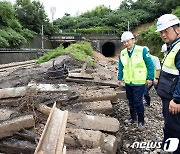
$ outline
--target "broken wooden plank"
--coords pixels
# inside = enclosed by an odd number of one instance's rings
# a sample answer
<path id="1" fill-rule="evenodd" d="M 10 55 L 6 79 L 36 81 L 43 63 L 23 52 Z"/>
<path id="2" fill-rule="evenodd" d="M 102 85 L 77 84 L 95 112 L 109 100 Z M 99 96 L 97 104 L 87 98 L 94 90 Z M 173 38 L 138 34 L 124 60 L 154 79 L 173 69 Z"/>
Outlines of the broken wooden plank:
<path id="1" fill-rule="evenodd" d="M 87 64 L 88 62 L 88 58 L 87 60 L 83 65 L 81 69 L 79 71 L 81 72 L 71 72 L 73 71 L 69 72 L 68 77 L 73 78 L 87 79 L 94 79 L 94 78 L 91 74 L 87 74 L 86 71 Z"/>
<path id="2" fill-rule="evenodd" d="M 81 128 L 85 129 L 100 130 L 110 132 L 117 132 L 119 129 L 119 121 L 115 118 L 110 117 L 94 116 L 78 113 L 72 113 L 68 112 L 67 126 L 71 128 Z M 43 113 L 46 114 L 48 114 L 49 113 L 51 108 L 46 106 L 47 105 L 41 105 L 41 109 L 39 108 L 38 110 Z"/>
<path id="3" fill-rule="evenodd" d="M 50 91 L 55 92 L 67 92 L 69 89 L 67 85 L 65 84 L 43 84 L 29 83 L 28 86 L 19 87 L 9 88 L 0 89 L 0 99 L 10 98 L 19 97 L 25 96 L 28 90 L 37 90 L 42 92 L 46 92 Z"/>
<path id="4" fill-rule="evenodd" d="M 87 79 L 91 79 L 91 80 L 95 78 L 90 74 L 84 73 L 69 73 L 68 76 L 70 78 L 74 78 Z"/>
<path id="5" fill-rule="evenodd" d="M 69 109 L 72 111 L 77 111 L 75 112 L 82 111 L 93 111 L 99 113 L 107 113 L 111 111 L 112 111 L 112 105 L 110 100 L 106 100 L 104 101 L 85 102 L 82 102 L 74 104 L 70 106 L 69 106 L 68 110 Z"/>
<path id="6" fill-rule="evenodd" d="M 10 72 L 14 72 L 13 71 L 18 69 L 21 68 L 27 68 L 32 67 L 36 64 L 34 63 L 29 63 L 31 64 L 20 65 L 12 67 L 4 68 L 0 69 L 0 72 L 8 72 L 6 71 Z"/>
<path id="7" fill-rule="evenodd" d="M 102 144 L 103 146 L 104 140 L 104 134 L 103 136 L 102 132 L 98 131 L 88 130 L 80 129 L 76 129 L 68 128 L 66 129 L 65 140 L 65 145 L 66 143 L 67 147 L 71 148 L 80 147 L 92 148 L 96 148 L 101 147 Z"/>
<path id="8" fill-rule="evenodd" d="M 89 90 L 81 92 L 80 96 L 79 97 L 76 101 L 77 102 L 89 102 L 98 101 L 102 101 L 106 100 L 115 101 L 117 100 L 117 96 L 115 91 L 114 88 L 105 88 L 105 89 Z"/>
<path id="9" fill-rule="evenodd" d="M 103 154 L 105 153 L 101 151 L 101 148 L 96 148 L 94 149 L 89 149 L 83 150 L 75 149 L 71 150 L 67 150 L 67 154 Z M 107 154 L 108 154 L 108 153 L 107 152 Z M 110 154 L 110 153 L 109 152 L 109 154 Z"/>
<path id="10" fill-rule="evenodd" d="M 23 116 L 17 117 L 7 121 L 5 121 L 1 123 L 0 124 L 0 138 L 11 136 L 15 133 L 24 128 L 30 128 L 34 126 L 35 125 L 35 121 L 34 120 L 33 115 L 27 115 Z"/>
<path id="11" fill-rule="evenodd" d="M 118 87 L 117 83 L 115 81 L 111 80 L 101 81 L 103 80 L 97 80 L 93 79 L 95 80 L 86 79 L 72 78 L 67 77 L 66 80 L 67 82 L 71 82 L 84 83 L 93 83 L 106 86 L 115 87 L 113 88 Z"/>
<path id="12" fill-rule="evenodd" d="M 11 115 L 15 113 L 15 111 L 9 109 L 3 108 L 1 109 L 0 110 L 0 121 L 6 120 L 10 118 Z"/>
<path id="13" fill-rule="evenodd" d="M 64 137 L 65 133 L 68 112 L 66 111 L 62 111 L 56 108 L 56 104 L 55 102 L 51 111 L 44 129 L 39 142 L 35 151 L 35 154 L 38 154 L 39 152 L 43 152 L 47 154 L 62 154 L 63 150 Z"/>
<path id="14" fill-rule="evenodd" d="M 65 84 L 45 84 L 33 83 L 29 83 L 28 86 L 30 89 L 34 89 L 42 92 L 65 92 L 69 90 L 68 86 Z"/>
<path id="15" fill-rule="evenodd" d="M 30 61 L 18 62 L 17 62 L 5 64 L 0 65 L 0 69 L 13 67 L 21 65 L 32 64 L 32 63 L 35 64 L 35 60 L 28 60 Z"/>
<path id="16" fill-rule="evenodd" d="M 21 87 L 9 88 L 0 89 L 0 99 L 8 98 L 19 97 L 25 96 L 25 95 L 27 91 L 27 87 L 25 86 Z"/>
<path id="17" fill-rule="evenodd" d="M 71 128 L 81 128 L 86 129 L 99 130 L 109 132 L 117 132 L 119 129 L 119 121 L 117 119 L 110 117 L 95 116 L 89 115 L 78 113 L 69 113 L 68 118 L 67 126 Z"/>
<path id="18" fill-rule="evenodd" d="M 36 146 L 36 144 L 32 142 L 27 141 L 19 140 L 15 138 L 7 138 L 9 139 L 2 140 L 0 143 L 0 151 L 1 154 L 33 154 L 35 150 Z M 1 153 L 1 152 L 5 152 L 3 153 Z"/>
<path id="19" fill-rule="evenodd" d="M 40 104 L 36 107 L 38 111 L 39 111 L 44 114 L 48 116 L 50 113 L 52 109 L 53 108 L 49 107 L 46 105 L 42 103 Z"/>

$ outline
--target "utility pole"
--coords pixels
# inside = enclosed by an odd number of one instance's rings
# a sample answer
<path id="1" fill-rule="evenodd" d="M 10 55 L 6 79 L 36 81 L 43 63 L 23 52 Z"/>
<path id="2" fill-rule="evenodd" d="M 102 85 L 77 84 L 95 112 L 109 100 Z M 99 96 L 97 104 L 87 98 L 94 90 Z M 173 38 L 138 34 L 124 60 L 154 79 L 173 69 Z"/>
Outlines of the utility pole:
<path id="1" fill-rule="evenodd" d="M 130 29 L 129 24 L 129 20 L 128 23 L 128 32 Z"/>
<path id="2" fill-rule="evenodd" d="M 44 39 L 44 33 L 43 26 L 42 24 L 41 33 L 41 37 L 42 45 L 41 43 L 42 47 L 41 45 L 42 52 L 44 52 L 44 41 L 43 43 Z"/>
<path id="3" fill-rule="evenodd" d="M 51 7 L 50 9 L 52 17 L 52 23 L 53 25 L 54 17 L 54 16 L 56 12 L 56 7 Z"/>

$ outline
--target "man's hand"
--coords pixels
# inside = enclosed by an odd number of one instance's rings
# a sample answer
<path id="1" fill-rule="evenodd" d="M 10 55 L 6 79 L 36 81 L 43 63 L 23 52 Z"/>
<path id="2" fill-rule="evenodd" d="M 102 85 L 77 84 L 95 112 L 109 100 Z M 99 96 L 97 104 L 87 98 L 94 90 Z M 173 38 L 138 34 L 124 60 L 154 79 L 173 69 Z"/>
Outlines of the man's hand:
<path id="1" fill-rule="evenodd" d="M 158 83 L 158 79 L 154 79 L 153 83 L 155 84 L 153 85 L 157 85 Z"/>
<path id="2" fill-rule="evenodd" d="M 169 104 L 169 112 L 173 114 L 176 114 L 180 112 L 180 104 L 176 104 L 172 99 Z"/>
<path id="3" fill-rule="evenodd" d="M 121 87 L 123 86 L 123 82 L 122 81 L 118 81 L 117 84 L 120 88 Z"/>
<path id="4" fill-rule="evenodd" d="M 150 80 L 146 80 L 146 83 L 149 88 L 152 84 L 152 81 Z"/>

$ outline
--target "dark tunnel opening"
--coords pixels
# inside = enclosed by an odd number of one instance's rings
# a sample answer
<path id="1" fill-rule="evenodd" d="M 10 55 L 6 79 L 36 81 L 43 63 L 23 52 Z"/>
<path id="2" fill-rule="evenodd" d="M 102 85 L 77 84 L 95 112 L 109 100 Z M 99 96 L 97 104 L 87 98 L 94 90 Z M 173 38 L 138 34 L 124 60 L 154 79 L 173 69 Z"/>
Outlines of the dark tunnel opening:
<path id="1" fill-rule="evenodd" d="M 70 42 L 65 42 L 62 44 L 64 48 L 67 48 L 70 44 Z"/>
<path id="2" fill-rule="evenodd" d="M 115 44 L 111 42 L 106 42 L 102 47 L 102 54 L 106 57 L 113 57 L 115 54 Z"/>

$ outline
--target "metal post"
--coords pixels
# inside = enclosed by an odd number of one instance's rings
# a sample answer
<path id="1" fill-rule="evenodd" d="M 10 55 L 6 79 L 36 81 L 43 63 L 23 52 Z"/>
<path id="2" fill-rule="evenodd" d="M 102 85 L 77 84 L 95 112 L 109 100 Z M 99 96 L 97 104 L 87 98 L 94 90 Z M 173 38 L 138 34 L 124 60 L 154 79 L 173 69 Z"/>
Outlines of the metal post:
<path id="1" fill-rule="evenodd" d="M 41 46 L 42 50 L 43 52 L 44 46 L 44 41 L 43 43 L 44 37 L 43 26 L 42 24 L 41 34 L 42 44 L 42 48 Z"/>

